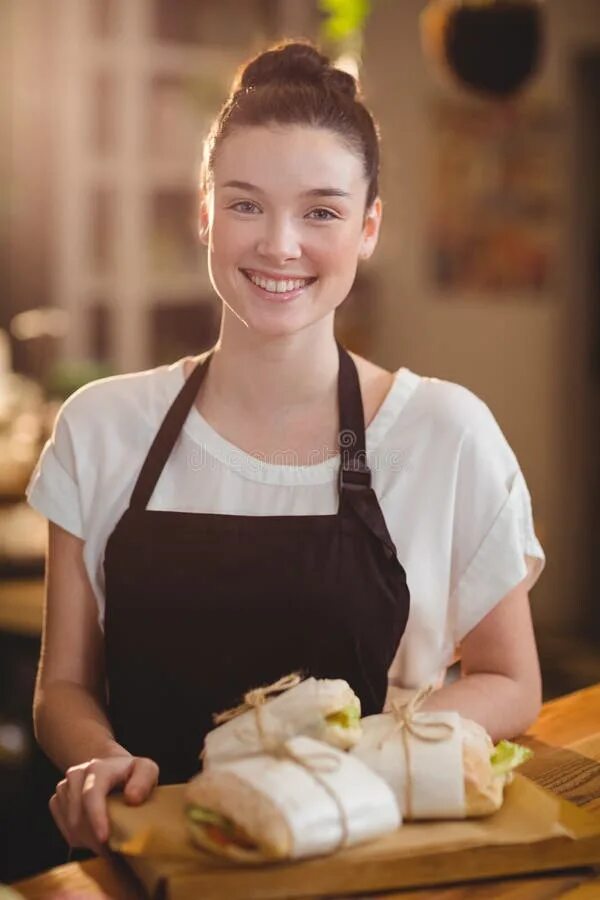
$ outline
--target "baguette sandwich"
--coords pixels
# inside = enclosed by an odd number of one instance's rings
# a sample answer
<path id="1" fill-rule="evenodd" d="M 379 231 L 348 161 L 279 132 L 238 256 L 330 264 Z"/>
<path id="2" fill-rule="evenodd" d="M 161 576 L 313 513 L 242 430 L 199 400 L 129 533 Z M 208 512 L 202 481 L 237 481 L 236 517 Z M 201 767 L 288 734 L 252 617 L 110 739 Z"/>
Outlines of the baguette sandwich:
<path id="1" fill-rule="evenodd" d="M 219 725 L 206 735 L 202 756 L 204 769 L 262 751 L 266 737 L 277 744 L 299 734 L 308 736 L 344 750 L 354 746 L 361 737 L 360 716 L 361 710 L 360 701 L 345 680 L 339 679 L 317 679 L 310 677 L 272 698 L 268 699 L 258 708 L 249 708 Z"/>
<path id="2" fill-rule="evenodd" d="M 508 741 L 501 741 L 495 748 L 489 735 L 481 725 L 454 712 L 414 712 L 409 729 L 389 713 L 367 717 L 362 720 L 363 736 L 351 752 L 384 778 L 392 789 L 405 819 L 422 819 L 463 818 L 489 815 L 499 809 L 503 802 L 504 788 L 513 779 L 513 770 L 533 754 L 526 748 Z"/>
<path id="3" fill-rule="evenodd" d="M 203 850 L 236 862 L 252 863 L 305 857 L 324 854 L 374 838 L 398 828 L 401 820 L 396 800 L 388 785 L 357 758 L 310 738 L 299 736 L 286 741 L 285 747 L 290 756 L 257 755 L 225 763 L 200 773 L 189 782 L 186 789 L 186 821 L 192 841 Z"/>

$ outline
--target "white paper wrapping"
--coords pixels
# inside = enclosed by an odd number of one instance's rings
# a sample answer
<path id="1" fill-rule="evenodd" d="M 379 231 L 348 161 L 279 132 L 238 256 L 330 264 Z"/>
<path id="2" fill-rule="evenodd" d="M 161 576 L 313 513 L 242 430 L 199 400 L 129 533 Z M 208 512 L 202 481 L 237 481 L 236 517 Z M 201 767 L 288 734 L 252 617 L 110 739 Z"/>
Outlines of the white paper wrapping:
<path id="1" fill-rule="evenodd" d="M 260 709 L 261 720 L 266 734 L 277 743 L 300 734 L 307 735 L 318 739 L 325 736 L 326 723 L 324 710 L 330 711 L 345 705 L 353 695 L 347 683 L 340 679 L 316 679 L 311 676 L 294 687 L 267 701 Z M 206 735 L 202 759 L 205 768 L 261 751 L 262 743 L 258 730 L 256 710 L 251 709 L 220 725 Z M 336 697 L 340 702 L 336 706 Z"/>
<path id="2" fill-rule="evenodd" d="M 338 849 L 342 838 L 344 826 L 339 806 L 319 780 L 324 781 L 335 794 L 344 812 L 348 830 L 346 847 L 392 832 L 400 826 L 401 818 L 394 795 L 384 780 L 356 758 L 314 739 L 298 736 L 286 742 L 294 753 L 314 762 L 317 767 L 316 776 L 302 766 L 290 760 L 261 755 L 228 762 L 218 768 L 228 770 L 266 795 L 278 808 L 289 826 L 293 842 L 292 857 L 297 858 L 328 853 Z M 337 768 L 332 762 L 334 756 L 338 762 Z"/>
<path id="3" fill-rule="evenodd" d="M 465 818 L 466 807 L 463 762 L 462 720 L 457 712 L 443 712 L 415 712 L 412 720 L 418 730 L 442 739 L 435 741 L 423 740 L 408 732 L 408 768 L 403 736 L 398 729 L 396 717 L 389 713 L 362 718 L 363 737 L 349 753 L 364 762 L 386 781 L 394 793 L 403 817 L 408 817 L 406 778 L 410 778 L 412 808 L 410 812 L 413 819 Z M 445 729 L 443 725 L 449 725 L 453 730 Z"/>

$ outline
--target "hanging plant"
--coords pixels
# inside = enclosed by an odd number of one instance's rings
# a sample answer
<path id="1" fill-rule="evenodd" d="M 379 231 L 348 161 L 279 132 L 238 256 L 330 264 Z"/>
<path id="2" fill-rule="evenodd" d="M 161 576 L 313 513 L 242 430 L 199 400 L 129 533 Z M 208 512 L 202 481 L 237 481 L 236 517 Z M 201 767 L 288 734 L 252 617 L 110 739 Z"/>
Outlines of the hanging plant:
<path id="1" fill-rule="evenodd" d="M 423 11 L 421 18 L 423 45 L 430 59 L 446 74 L 465 88 L 495 99 L 507 98 L 519 92 L 539 68 L 543 42 L 543 16 L 541 0 L 432 0 Z"/>
<path id="2" fill-rule="evenodd" d="M 333 55 L 353 57 L 359 63 L 362 47 L 362 38 L 365 24 L 371 9 L 371 0 L 319 0 L 319 9 L 324 17 L 320 31 L 320 43 Z"/>

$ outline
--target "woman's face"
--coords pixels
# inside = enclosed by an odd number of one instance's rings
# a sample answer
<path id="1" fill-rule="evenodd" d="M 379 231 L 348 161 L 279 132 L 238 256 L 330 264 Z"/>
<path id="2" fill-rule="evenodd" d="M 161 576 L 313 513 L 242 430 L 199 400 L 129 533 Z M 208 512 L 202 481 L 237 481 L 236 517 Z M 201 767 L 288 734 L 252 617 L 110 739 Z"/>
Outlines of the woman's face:
<path id="1" fill-rule="evenodd" d="M 336 134 L 326 129 L 303 126 L 259 126 L 238 128 L 226 137 L 216 153 L 213 188 L 201 203 L 201 235 L 209 250 L 209 269 L 213 286 L 227 307 L 251 329 L 272 336 L 294 333 L 330 316 L 346 297 L 354 281 L 358 259 L 370 256 L 376 244 L 382 207 L 378 198 L 365 216 L 366 184 L 362 161 Z"/>

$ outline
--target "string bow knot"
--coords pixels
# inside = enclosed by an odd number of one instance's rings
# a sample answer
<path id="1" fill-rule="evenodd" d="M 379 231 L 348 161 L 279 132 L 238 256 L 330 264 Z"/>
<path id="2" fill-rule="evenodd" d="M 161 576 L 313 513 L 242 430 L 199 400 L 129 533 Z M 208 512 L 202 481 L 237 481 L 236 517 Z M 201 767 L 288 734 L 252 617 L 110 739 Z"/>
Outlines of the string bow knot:
<path id="1" fill-rule="evenodd" d="M 244 713 L 252 709 L 256 709 L 264 704 L 270 696 L 284 692 L 298 685 L 302 679 L 300 673 L 291 673 L 268 685 L 254 688 L 245 693 L 243 702 L 237 706 L 213 715 L 213 720 L 216 726 L 235 718 Z"/>

